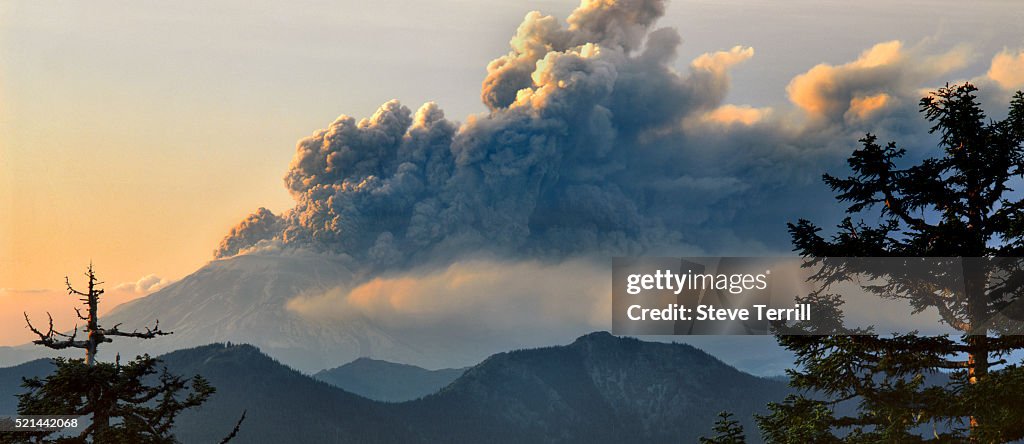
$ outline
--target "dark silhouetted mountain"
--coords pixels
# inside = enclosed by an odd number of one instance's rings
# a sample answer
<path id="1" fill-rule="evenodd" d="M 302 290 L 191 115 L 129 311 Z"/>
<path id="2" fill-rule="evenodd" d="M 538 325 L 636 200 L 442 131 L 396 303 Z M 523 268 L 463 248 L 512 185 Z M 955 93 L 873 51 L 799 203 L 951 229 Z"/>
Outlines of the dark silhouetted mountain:
<path id="1" fill-rule="evenodd" d="M 15 366 L 11 367 L 0 368 L 0 415 L 9 415 L 17 413 L 17 400 L 16 395 L 25 392 L 21 385 L 23 378 L 27 378 L 39 376 L 44 376 L 50 374 L 54 368 L 52 361 L 48 359 L 38 359 Z"/>
<path id="2" fill-rule="evenodd" d="M 645 342 L 628 338 L 618 338 L 603 332 L 583 336 L 570 345 L 497 354 L 469 370 L 460 378 L 437 394 L 420 401 L 398 405 L 413 428 L 436 442 L 469 442 L 485 440 L 495 442 L 696 442 L 699 436 L 708 433 L 717 413 L 722 410 L 733 411 L 748 431 L 756 431 L 752 414 L 765 411 L 767 402 L 783 399 L 788 392 L 786 384 L 757 377 L 738 371 L 704 352 L 687 345 Z M 752 441 L 758 441 L 756 432 L 749 435 Z"/>
<path id="3" fill-rule="evenodd" d="M 359 358 L 345 365 L 316 373 L 313 377 L 350 392 L 374 400 L 392 402 L 399 402 L 417 399 L 436 392 L 453 382 L 467 370 L 465 369 L 451 369 L 429 370 L 420 367 L 367 358 Z"/>
<path id="4" fill-rule="evenodd" d="M 750 433 L 751 442 L 758 441 L 751 414 L 765 411 L 766 402 L 783 399 L 788 392 L 786 384 L 745 374 L 688 345 L 645 342 L 596 332 L 582 337 L 569 345 L 501 353 L 484 360 L 437 393 L 418 400 L 394 404 L 373 401 L 345 391 L 284 366 L 250 345 L 211 345 L 169 353 L 161 357 L 172 372 L 181 375 L 202 374 L 218 390 L 202 408 L 179 415 L 177 430 L 181 442 L 215 442 L 227 433 L 244 409 L 249 412 L 236 443 L 423 442 L 459 442 L 517 443 L 528 442 L 593 443 L 628 442 L 696 442 L 698 436 L 708 434 L 719 410 L 733 411 Z M 18 368 L 0 372 L 0 386 L 7 385 Z M 20 369 L 39 370 L 35 362 Z"/>
<path id="5" fill-rule="evenodd" d="M 178 375 L 201 374 L 218 390 L 200 409 L 187 411 L 179 416 L 177 430 L 179 440 L 186 443 L 215 442 L 226 435 L 243 411 L 247 411 L 247 417 L 234 443 L 263 443 L 410 442 L 415 437 L 394 414 L 390 405 L 369 400 L 331 386 L 283 365 L 249 345 L 211 345 L 170 353 L 162 357 L 169 370 Z"/>

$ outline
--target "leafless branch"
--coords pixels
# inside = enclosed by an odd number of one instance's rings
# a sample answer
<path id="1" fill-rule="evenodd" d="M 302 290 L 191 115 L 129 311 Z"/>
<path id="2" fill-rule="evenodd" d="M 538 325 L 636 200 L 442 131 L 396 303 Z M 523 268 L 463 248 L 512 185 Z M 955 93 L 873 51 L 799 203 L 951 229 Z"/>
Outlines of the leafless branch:
<path id="1" fill-rule="evenodd" d="M 59 333 L 54 330 L 52 317 L 48 312 L 48 330 L 45 334 L 35 327 L 31 322 L 26 312 L 23 314 L 29 329 L 40 338 L 32 342 L 53 349 L 76 348 L 88 348 L 88 341 L 75 341 L 78 331 L 77 324 L 71 335 Z M 57 339 L 58 336 L 66 338 L 67 339 Z"/>
<path id="2" fill-rule="evenodd" d="M 120 323 L 115 325 L 112 329 L 102 329 L 102 334 L 105 336 L 113 336 L 130 337 L 148 339 L 160 336 L 172 334 L 174 332 L 165 332 L 160 330 L 159 323 L 158 319 L 152 328 L 146 328 L 146 332 L 138 332 L 138 330 L 130 332 L 123 332 L 119 330 Z"/>
<path id="3" fill-rule="evenodd" d="M 67 292 L 68 290 L 68 294 L 76 294 L 85 297 L 89 297 L 89 294 L 85 293 L 84 293 L 73 288 L 68 277 L 67 276 L 65 277 Z"/>

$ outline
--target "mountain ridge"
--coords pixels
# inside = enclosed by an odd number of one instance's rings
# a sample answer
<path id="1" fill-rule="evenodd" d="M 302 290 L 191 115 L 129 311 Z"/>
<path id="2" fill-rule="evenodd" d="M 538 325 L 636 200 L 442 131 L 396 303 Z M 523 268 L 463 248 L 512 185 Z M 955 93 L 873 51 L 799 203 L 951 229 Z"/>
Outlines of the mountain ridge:
<path id="1" fill-rule="evenodd" d="M 656 343 L 598 333 L 582 336 L 570 344 L 498 353 L 484 360 L 438 392 L 413 401 L 390 403 L 373 401 L 332 386 L 286 366 L 251 345 L 214 344 L 172 352 L 161 356 L 170 371 L 180 375 L 202 374 L 218 391 L 199 409 L 181 414 L 176 431 L 183 442 L 204 442 L 219 439 L 244 409 L 250 413 L 237 439 L 241 443 L 297 442 L 508 442 L 608 443 L 640 439 L 649 442 L 692 442 L 709 432 L 719 409 L 733 411 L 749 431 L 754 431 L 751 414 L 765 411 L 765 402 L 781 400 L 789 392 L 784 384 L 740 372 L 700 350 L 684 344 Z M 748 433 L 750 442 L 757 442 L 756 433 Z"/>
<path id="2" fill-rule="evenodd" d="M 322 370 L 312 375 L 314 379 L 326 382 L 334 386 L 373 400 L 391 402 L 401 402 L 420 398 L 438 391 L 460 377 L 467 368 L 429 370 L 414 365 L 397 363 L 365 357 L 362 357 L 336 368 Z"/>

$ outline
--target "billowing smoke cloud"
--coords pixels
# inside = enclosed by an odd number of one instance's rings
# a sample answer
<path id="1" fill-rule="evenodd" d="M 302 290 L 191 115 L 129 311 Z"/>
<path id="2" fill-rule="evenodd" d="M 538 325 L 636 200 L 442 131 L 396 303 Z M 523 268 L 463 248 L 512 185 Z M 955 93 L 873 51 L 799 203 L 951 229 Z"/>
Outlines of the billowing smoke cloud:
<path id="1" fill-rule="evenodd" d="M 941 84 L 943 76 L 967 63 L 964 47 L 935 55 L 894 42 L 880 43 L 845 65 L 819 65 L 794 78 L 787 89 L 793 106 L 786 110 L 725 103 L 732 67 L 755 56 L 752 48 L 740 46 L 702 55 L 681 70 L 675 66 L 681 38 L 675 30 L 654 28 L 666 5 L 662 0 L 584 0 L 565 23 L 534 11 L 526 16 L 510 43 L 511 51 L 489 63 L 480 96 L 490 111 L 458 123 L 448 120 L 437 104 L 428 103 L 414 111 L 396 101 L 386 103 L 368 120 L 341 116 L 328 127 L 300 141 L 284 181 L 297 206 L 277 216 L 262 208 L 232 230 L 215 253 L 219 258 L 270 244 L 344 253 L 372 267 L 398 269 L 435 261 L 449 263 L 472 252 L 517 259 L 626 254 L 786 251 L 785 221 L 818 215 L 826 206 L 806 206 L 806 201 L 830 201 L 819 180 L 821 172 L 836 169 L 865 131 L 900 139 L 900 132 L 925 133 L 916 108 L 922 89 Z M 994 62 L 990 76 L 998 82 L 1015 82 L 1011 69 L 1018 60 L 1009 55 Z"/>
<path id="2" fill-rule="evenodd" d="M 248 216 L 236 226 L 231 229 L 229 233 L 222 241 L 213 254 L 217 257 L 223 257 L 232 256 L 239 253 L 245 249 L 253 247 L 262 242 L 272 241 L 275 237 L 279 237 L 285 226 L 283 219 L 266 209 L 261 207 L 254 213 Z"/>
<path id="3" fill-rule="evenodd" d="M 727 67 L 753 55 L 748 47 L 700 57 L 684 75 L 670 68 L 681 40 L 675 30 L 650 30 L 665 7 L 660 0 L 611 2 L 586 2 L 571 15 L 566 28 L 553 17 L 530 13 L 512 41 L 513 51 L 492 63 L 483 88 L 484 100 L 493 111 L 458 125 L 448 120 L 436 105 L 430 102 L 414 112 L 394 100 L 385 104 L 368 120 L 342 116 L 327 128 L 301 141 L 284 182 L 298 204 L 280 217 L 261 209 L 232 230 L 216 253 L 218 257 L 233 255 L 263 241 L 315 246 L 381 264 L 395 264 L 425 256 L 454 255 L 472 248 L 508 254 L 559 256 L 594 250 L 636 253 L 664 243 L 678 244 L 683 237 L 672 221 L 646 214 L 645 200 L 670 199 L 667 184 L 681 179 L 676 171 L 650 171 L 646 159 L 638 163 L 631 160 L 638 155 L 637 139 L 645 132 L 675 127 L 684 117 L 716 108 L 728 89 Z M 707 179 L 682 179 L 693 184 Z"/>
<path id="4" fill-rule="evenodd" d="M 535 86 L 534 74 L 538 63 L 550 54 L 568 52 L 589 44 L 597 45 L 603 48 L 627 53 L 641 46 L 654 22 L 664 14 L 664 1 L 625 0 L 616 2 L 584 1 L 567 19 L 568 29 L 564 28 L 557 18 L 543 15 L 535 11 L 528 14 L 511 41 L 512 51 L 507 55 L 494 60 L 487 66 L 488 74 L 482 85 L 481 100 L 492 110 L 506 108 L 516 101 L 518 91 Z M 669 31 L 664 37 L 673 48 L 678 44 L 678 37 Z"/>

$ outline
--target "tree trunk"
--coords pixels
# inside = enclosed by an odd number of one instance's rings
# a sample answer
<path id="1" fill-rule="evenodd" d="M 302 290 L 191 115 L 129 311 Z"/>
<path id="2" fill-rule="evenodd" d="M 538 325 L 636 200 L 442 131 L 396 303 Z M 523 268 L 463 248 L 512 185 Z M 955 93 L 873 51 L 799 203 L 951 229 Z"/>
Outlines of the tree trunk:
<path id="1" fill-rule="evenodd" d="M 985 291 L 988 276 L 987 263 L 983 258 L 968 258 L 965 264 L 965 288 L 970 320 L 970 329 L 968 333 L 967 342 L 969 352 L 967 361 L 968 379 L 969 384 L 976 384 L 987 375 L 989 368 L 989 352 L 986 322 L 987 322 L 988 308 Z M 970 430 L 971 442 L 977 442 L 977 430 L 980 426 L 978 418 L 972 414 L 970 418 Z M 971 406 L 972 413 L 976 406 Z"/>
<path id="2" fill-rule="evenodd" d="M 90 393 L 89 405 L 93 406 L 94 410 L 92 417 L 93 437 L 95 442 L 100 443 L 105 436 L 106 431 L 109 427 L 110 417 L 110 407 L 105 405 L 106 400 L 102 399 L 104 394 L 99 388 L 93 388 Z"/>
<path id="3" fill-rule="evenodd" d="M 96 280 L 90 263 L 87 303 L 88 303 L 88 323 L 87 327 L 88 333 L 88 342 L 86 350 L 86 362 L 89 367 L 93 366 L 95 362 L 95 357 L 99 343 L 98 318 L 97 314 L 98 308 L 98 293 L 95 288 Z"/>

